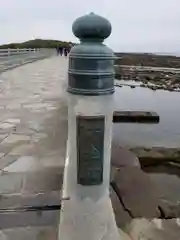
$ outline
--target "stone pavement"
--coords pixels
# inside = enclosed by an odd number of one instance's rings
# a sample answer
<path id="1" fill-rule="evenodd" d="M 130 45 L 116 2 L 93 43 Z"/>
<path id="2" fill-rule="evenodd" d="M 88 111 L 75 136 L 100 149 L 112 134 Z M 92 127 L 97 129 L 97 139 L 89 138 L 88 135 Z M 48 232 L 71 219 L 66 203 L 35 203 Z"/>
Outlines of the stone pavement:
<path id="1" fill-rule="evenodd" d="M 16 68 L 10 71 L 5 72 L 0 75 L 0 169 L 1 173 L 0 177 L 0 228 L 2 231 L 0 235 L 0 239 L 54 239 L 55 230 L 59 219 L 59 211 L 31 212 L 26 212 L 4 213 L 1 209 L 17 207 L 39 206 L 48 204 L 59 205 L 60 191 L 66 150 L 67 132 L 67 107 L 65 89 L 65 85 L 67 70 L 67 59 L 58 57 L 54 57 Z M 26 230 L 22 227 L 28 227 Z"/>
<path id="2" fill-rule="evenodd" d="M 33 52 L 29 52 L 21 54 L 17 54 L 8 56 L 4 56 L 0 55 L 0 73 L 1 73 L 10 69 L 17 68 L 15 67 L 21 66 L 25 64 L 31 63 L 39 60 L 47 58 L 55 54 L 55 50 L 51 49 L 42 49 L 39 51 Z"/>
<path id="3" fill-rule="evenodd" d="M 1 141 L 0 146 L 0 155 L 1 159 L 0 166 L 4 177 L 4 173 L 21 172 L 36 170 L 40 171 L 44 168 L 64 166 L 64 157 L 66 148 L 67 128 L 67 107 L 65 95 L 65 79 L 67 72 L 67 61 L 63 58 L 52 57 L 48 59 L 20 67 L 2 74 L 0 77 L 1 82 L 0 87 L 1 91 L 0 96 L 0 137 Z M 18 190 L 3 190 L 3 186 L 0 186 L 0 193 L 14 193 L 14 191 L 18 192 Z"/>

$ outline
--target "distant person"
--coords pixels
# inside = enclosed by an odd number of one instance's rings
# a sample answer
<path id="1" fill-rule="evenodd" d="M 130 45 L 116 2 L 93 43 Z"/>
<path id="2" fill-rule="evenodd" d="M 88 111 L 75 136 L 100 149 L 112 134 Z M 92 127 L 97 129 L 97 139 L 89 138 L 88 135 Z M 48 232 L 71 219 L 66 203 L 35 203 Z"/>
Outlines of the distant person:
<path id="1" fill-rule="evenodd" d="M 57 57 L 59 54 L 59 47 L 56 47 Z"/>
<path id="2" fill-rule="evenodd" d="M 64 55 L 66 58 L 68 54 L 68 50 L 66 46 L 64 49 Z"/>
<path id="3" fill-rule="evenodd" d="M 59 53 L 62 57 L 63 53 L 63 47 L 61 46 L 59 46 Z"/>
<path id="4" fill-rule="evenodd" d="M 69 45 L 67 48 L 67 53 L 69 54 L 71 50 L 71 47 Z"/>
<path id="5" fill-rule="evenodd" d="M 69 44 L 68 53 L 70 53 L 71 49 L 73 46 L 72 44 Z"/>

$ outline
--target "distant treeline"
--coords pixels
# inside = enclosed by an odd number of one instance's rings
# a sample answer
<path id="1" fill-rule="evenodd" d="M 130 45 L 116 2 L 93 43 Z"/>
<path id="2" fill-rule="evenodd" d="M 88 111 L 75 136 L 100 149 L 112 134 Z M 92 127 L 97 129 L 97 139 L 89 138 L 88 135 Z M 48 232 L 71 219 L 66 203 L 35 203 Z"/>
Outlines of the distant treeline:
<path id="1" fill-rule="evenodd" d="M 71 42 L 67 42 L 56 40 L 49 40 L 37 39 L 33 39 L 35 40 L 30 40 L 25 42 L 19 43 L 12 43 L 8 44 L 0 45 L 0 49 L 5 49 L 9 48 L 13 49 L 20 48 L 56 48 L 57 46 L 68 47 L 73 45 L 75 44 Z"/>

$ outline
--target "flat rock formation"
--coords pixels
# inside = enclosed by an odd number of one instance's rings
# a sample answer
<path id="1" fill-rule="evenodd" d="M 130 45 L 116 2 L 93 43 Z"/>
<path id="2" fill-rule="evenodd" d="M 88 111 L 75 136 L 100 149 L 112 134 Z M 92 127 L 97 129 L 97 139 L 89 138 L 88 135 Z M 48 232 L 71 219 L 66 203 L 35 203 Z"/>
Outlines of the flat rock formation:
<path id="1" fill-rule="evenodd" d="M 159 116 L 156 112 L 142 111 L 114 111 L 113 118 L 113 122 L 116 123 L 158 123 L 160 121 L 160 117 Z"/>

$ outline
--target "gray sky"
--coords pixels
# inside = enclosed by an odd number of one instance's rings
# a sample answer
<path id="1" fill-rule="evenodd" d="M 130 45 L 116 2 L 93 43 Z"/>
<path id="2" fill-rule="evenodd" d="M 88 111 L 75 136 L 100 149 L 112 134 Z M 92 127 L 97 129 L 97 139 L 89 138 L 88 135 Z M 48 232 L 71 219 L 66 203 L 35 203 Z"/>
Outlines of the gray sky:
<path id="1" fill-rule="evenodd" d="M 40 38 L 56 39 L 68 41 L 76 41 L 71 30 L 72 23 L 77 17 L 93 11 L 96 13 L 106 17 L 111 21 L 113 29 L 112 34 L 106 42 L 111 47 L 117 51 L 125 51 L 170 52 L 180 52 L 180 0 L 89 0 L 34 0 L 0 0 L 0 29 L 1 31 L 0 44 L 12 42 L 17 42 L 32 39 L 33 37 Z"/>

